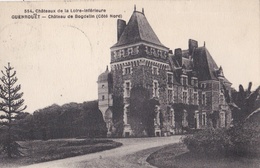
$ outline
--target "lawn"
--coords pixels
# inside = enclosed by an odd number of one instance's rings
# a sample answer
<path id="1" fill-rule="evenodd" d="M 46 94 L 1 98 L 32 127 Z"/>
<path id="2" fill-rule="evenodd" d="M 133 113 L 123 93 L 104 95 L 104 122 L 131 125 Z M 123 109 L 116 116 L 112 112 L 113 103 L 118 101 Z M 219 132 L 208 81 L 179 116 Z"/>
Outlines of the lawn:
<path id="1" fill-rule="evenodd" d="M 0 167 L 17 167 L 23 165 L 27 165 L 35 163 L 54 160 L 59 159 L 87 154 L 114 148 L 121 146 L 122 144 L 111 140 L 101 139 L 60 139 L 56 140 L 50 140 L 44 141 L 40 140 L 30 141 L 23 141 L 18 143 L 25 149 L 21 149 L 25 156 L 22 157 L 9 159 L 2 155 L 0 155 Z"/>
<path id="2" fill-rule="evenodd" d="M 260 158 L 245 157 L 241 157 L 235 156 L 237 157 L 213 156 L 199 155 L 190 153 L 184 144 L 180 143 L 179 144 L 175 144 L 165 147 L 150 155 L 147 159 L 147 160 L 150 164 L 160 168 L 186 168 L 190 167 L 195 168 L 259 168 L 260 166 Z"/>

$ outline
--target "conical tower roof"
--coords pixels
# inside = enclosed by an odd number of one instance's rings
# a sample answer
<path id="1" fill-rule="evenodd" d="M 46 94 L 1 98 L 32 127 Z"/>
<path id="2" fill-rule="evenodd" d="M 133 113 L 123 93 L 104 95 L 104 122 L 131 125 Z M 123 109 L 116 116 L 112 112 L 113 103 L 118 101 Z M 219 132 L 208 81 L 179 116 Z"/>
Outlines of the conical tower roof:
<path id="1" fill-rule="evenodd" d="M 99 75 L 98 77 L 98 81 L 99 83 L 102 82 L 108 82 L 109 78 L 109 75 L 110 73 L 108 69 L 108 67 L 107 65 L 106 71 Z"/>

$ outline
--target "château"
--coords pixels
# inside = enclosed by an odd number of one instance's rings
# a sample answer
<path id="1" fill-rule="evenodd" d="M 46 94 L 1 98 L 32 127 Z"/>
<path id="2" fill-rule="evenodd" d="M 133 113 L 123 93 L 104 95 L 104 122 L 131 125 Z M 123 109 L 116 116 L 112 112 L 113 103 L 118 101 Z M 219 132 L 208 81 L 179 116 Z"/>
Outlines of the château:
<path id="1" fill-rule="evenodd" d="M 144 136 L 163 136 L 182 133 L 187 131 L 212 127 L 216 128 L 223 127 L 229 127 L 232 119 L 231 112 L 225 100 L 223 92 L 223 86 L 230 92 L 232 84 L 225 78 L 222 67 L 217 65 L 204 43 L 204 46 L 198 46 L 198 42 L 191 39 L 187 40 L 188 45 L 187 49 L 177 48 L 173 50 L 163 45 L 148 22 L 143 10 L 141 12 L 134 10 L 131 17 L 127 24 L 123 19 L 117 19 L 117 42 L 110 49 L 111 58 L 110 69 L 107 67 L 106 71 L 98 76 L 98 103 L 108 130 L 107 136 L 121 136 L 125 137 L 134 136 L 139 136 L 140 132 Z M 145 122 L 145 118 L 142 114 L 147 115 L 148 122 Z M 152 102 L 151 106 L 147 106 L 147 102 Z"/>

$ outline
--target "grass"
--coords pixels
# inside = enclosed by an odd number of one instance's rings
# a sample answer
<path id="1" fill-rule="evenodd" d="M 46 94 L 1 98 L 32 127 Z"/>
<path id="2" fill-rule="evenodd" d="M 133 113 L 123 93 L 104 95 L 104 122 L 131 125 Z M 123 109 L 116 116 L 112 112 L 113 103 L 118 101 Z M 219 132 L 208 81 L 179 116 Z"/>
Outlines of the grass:
<path id="1" fill-rule="evenodd" d="M 179 144 L 175 144 L 167 146 L 150 155 L 147 159 L 147 160 L 150 164 L 160 168 L 185 168 L 189 167 L 196 168 L 259 168 L 260 163 L 260 159 L 259 158 L 232 156 L 228 157 L 222 156 L 211 156 L 194 154 L 188 151 L 188 150 L 184 144 L 180 143 Z"/>
<path id="2" fill-rule="evenodd" d="M 48 161 L 60 159 L 92 153 L 110 149 L 118 147 L 122 145 L 121 143 L 115 142 L 111 140 L 93 139 L 60 139 L 56 140 L 52 140 L 44 141 L 40 140 L 32 141 L 23 141 L 18 143 L 23 147 L 22 151 L 25 155 L 23 157 L 7 159 L 6 156 L 0 155 L 0 167 L 17 167 L 23 165 L 27 165 L 35 163 Z"/>

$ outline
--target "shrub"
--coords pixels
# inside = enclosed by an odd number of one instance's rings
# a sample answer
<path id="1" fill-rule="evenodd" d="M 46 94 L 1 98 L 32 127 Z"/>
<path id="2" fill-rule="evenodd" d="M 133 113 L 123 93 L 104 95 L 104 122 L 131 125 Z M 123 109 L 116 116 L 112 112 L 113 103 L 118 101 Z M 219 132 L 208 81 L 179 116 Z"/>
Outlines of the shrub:
<path id="1" fill-rule="evenodd" d="M 208 129 L 202 130 L 192 135 L 188 135 L 182 139 L 183 143 L 186 145 L 190 152 L 202 154 L 217 155 L 223 155 L 223 154 L 231 156 L 231 155 L 248 156 L 255 156 L 260 154 L 260 138 L 259 129 L 253 124 L 244 125 L 239 127 L 238 126 L 228 129 Z"/>
<path id="2" fill-rule="evenodd" d="M 188 135 L 182 139 L 183 142 L 191 152 L 202 154 L 216 155 L 217 154 L 225 154 L 231 147 L 232 149 L 232 144 L 230 138 L 230 137 L 227 132 L 226 129 L 204 129 L 206 130 L 202 130 L 192 135 Z"/>
<path id="3" fill-rule="evenodd" d="M 257 123 L 246 123 L 242 126 L 240 126 L 234 127 L 228 130 L 228 133 L 230 137 L 230 139 L 232 143 L 232 147 L 233 147 L 230 152 L 232 152 L 232 154 L 243 156 L 247 156 L 249 155 L 251 156 L 260 154 L 260 137 L 259 124 Z"/>

